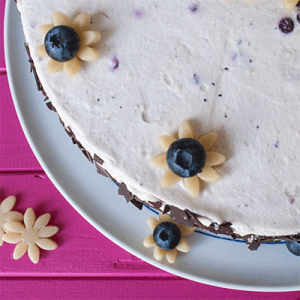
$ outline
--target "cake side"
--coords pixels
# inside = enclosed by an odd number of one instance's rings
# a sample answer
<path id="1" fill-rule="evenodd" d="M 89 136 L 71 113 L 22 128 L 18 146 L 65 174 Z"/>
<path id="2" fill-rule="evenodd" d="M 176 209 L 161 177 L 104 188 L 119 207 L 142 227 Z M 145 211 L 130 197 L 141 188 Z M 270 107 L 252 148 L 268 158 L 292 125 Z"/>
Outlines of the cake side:
<path id="1" fill-rule="evenodd" d="M 297 116 L 299 95 L 298 60 L 293 54 L 298 50 L 297 29 L 293 32 L 293 39 L 275 31 L 280 37 L 271 36 L 267 41 L 274 45 L 270 39 L 284 39 L 285 44 L 276 49 L 286 57 L 283 63 L 269 48 L 260 58 L 254 55 L 264 37 L 258 39 L 250 30 L 244 39 L 231 38 L 228 43 L 220 37 L 227 36 L 232 24 L 228 23 L 226 17 L 231 19 L 235 12 L 232 5 L 223 15 L 228 28 L 220 29 L 220 34 L 214 35 L 220 25 L 217 21 L 212 21 L 216 28 L 204 35 L 205 26 L 199 20 L 199 13 L 207 23 L 209 18 L 221 9 L 219 1 L 208 7 L 203 3 L 200 9 L 190 10 L 187 1 L 181 10 L 170 9 L 175 14 L 183 14 L 184 18 L 197 18 L 192 22 L 200 22 L 198 38 L 202 43 L 187 39 L 184 44 L 175 34 L 186 34 L 178 29 L 169 40 L 172 47 L 164 44 L 159 49 L 158 58 L 141 57 L 141 71 L 133 70 L 129 55 L 120 51 L 130 43 L 120 38 L 122 24 L 131 25 L 130 32 L 140 34 L 142 42 L 137 51 L 140 55 L 147 44 L 153 46 L 170 34 L 171 26 L 166 23 L 161 9 L 157 23 L 169 34 L 153 37 L 150 26 L 154 21 L 150 9 L 159 9 L 143 1 L 144 11 L 137 16 L 132 5 L 117 23 L 116 11 L 105 1 L 101 7 L 93 8 L 93 11 L 104 11 L 98 14 L 98 19 L 94 17 L 92 26 L 106 28 L 115 20 L 113 33 L 98 49 L 104 48 L 99 65 L 104 74 L 94 70 L 92 65 L 84 67 L 72 85 L 89 77 L 86 88 L 75 101 L 59 92 L 69 88 L 71 83 L 60 74 L 55 74 L 50 85 L 48 76 L 44 71 L 46 62 L 33 55 L 43 86 L 66 126 L 70 128 L 84 148 L 102 158 L 104 162 L 103 167 L 117 182 L 125 182 L 128 189 L 139 198 L 147 202 L 156 202 L 161 200 L 168 205 L 209 217 L 211 223 L 223 224 L 230 222 L 235 233 L 243 235 L 250 234 L 277 236 L 299 233 L 299 185 L 296 180 L 299 160 L 295 150 L 299 145 L 299 134 L 293 121 Z M 221 138 L 215 148 L 226 155 L 228 160 L 220 170 L 221 179 L 216 185 L 204 185 L 198 198 L 190 198 L 180 184 L 166 190 L 159 187 L 161 172 L 148 166 L 150 159 L 161 151 L 155 142 L 162 133 L 171 134 L 176 133 L 179 123 L 184 119 L 190 120 L 198 135 L 213 130 L 218 131 Z M 260 19 L 268 20 L 261 25 L 272 24 L 276 26 L 283 13 L 278 13 L 278 9 L 268 9 L 262 4 Z M 41 42 L 37 34 L 33 35 L 32 26 L 23 26 L 29 30 L 26 39 L 33 48 Z M 241 4 L 235 8 L 243 12 L 250 10 L 249 19 L 253 18 L 257 8 Z M 267 74 L 271 70 L 284 70 L 280 77 L 285 82 L 282 86 L 273 75 Z M 35 23 L 50 23 L 53 7 L 43 19 Z M 113 142 L 108 132 L 114 132 L 117 125 L 121 129 Z M 216 46 L 220 47 L 214 56 L 208 53 L 213 45 L 211 35 Z M 139 75 L 144 82 L 137 81 L 142 88 L 135 89 L 132 84 Z M 165 59 L 164 49 L 168 49 L 167 62 L 162 67 L 157 64 Z M 85 125 L 78 124 L 85 112 L 89 117 Z M 97 131 L 97 122 L 101 119 L 105 133 Z M 25 8 L 25 24 L 33 16 L 27 13 Z M 191 45 L 196 44 L 203 52 L 197 53 Z M 141 24 L 149 13 L 151 21 Z M 131 96 L 134 100 L 122 98 L 123 93 Z M 96 149 L 101 142 L 106 151 Z M 144 64 L 151 67 L 153 61 L 154 65 L 150 73 Z M 130 158 L 140 162 L 132 166 Z M 141 27 L 133 30 L 136 20 Z M 264 77 L 269 85 L 261 85 Z M 118 91 L 113 95 L 108 95 L 109 91 Z M 276 216 L 278 221 L 275 227 L 273 221 Z M 68 12 L 73 10 L 67 7 L 62 7 Z M 134 158 L 131 145 L 135 145 Z M 264 68 L 256 69 L 262 62 Z M 186 72 L 185 65 L 189 65 L 190 70 Z M 189 28 L 194 24 L 188 19 Z M 280 86 L 279 90 L 274 91 L 274 86 Z M 231 56 L 223 56 L 222 50 Z M 290 117 L 282 120 L 282 114 Z M 101 86 L 108 87 L 103 93 Z M 125 56 L 123 62 L 118 55 Z M 267 59 L 271 52 L 272 61 Z M 177 81 L 183 77 L 183 84 Z M 154 96 L 147 100 L 153 91 Z M 178 41 L 177 48 L 172 46 Z M 124 16 L 132 18 L 130 22 Z M 164 70 L 161 75 L 157 70 Z M 295 137 L 291 142 L 290 135 Z M 233 48 L 240 49 L 236 53 Z"/>

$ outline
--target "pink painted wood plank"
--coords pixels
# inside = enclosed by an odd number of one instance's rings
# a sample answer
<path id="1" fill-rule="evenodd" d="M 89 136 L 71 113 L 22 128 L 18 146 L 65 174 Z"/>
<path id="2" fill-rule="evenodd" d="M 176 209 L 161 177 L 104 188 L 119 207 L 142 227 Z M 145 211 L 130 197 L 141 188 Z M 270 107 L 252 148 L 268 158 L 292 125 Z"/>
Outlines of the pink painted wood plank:
<path id="1" fill-rule="evenodd" d="M 3 48 L 4 42 L 3 30 L 4 28 L 4 15 L 5 5 L 5 1 L 1 1 L 0 4 L 0 74 L 2 73 L 5 68 L 4 51 L 4 46 Z"/>
<path id="2" fill-rule="evenodd" d="M 0 277 L 17 276 L 101 276 L 146 277 L 144 276 L 174 278 L 174 276 L 160 270 L 140 260 L 113 243 L 101 234 L 79 215 L 63 197 L 55 187 L 46 175 L 42 172 L 37 173 L 32 172 L 30 173 L 0 174 L 0 197 L 1 201 L 9 195 L 17 195 L 17 201 L 15 209 L 23 214 L 28 207 L 32 207 L 38 216 L 45 213 L 52 213 L 51 224 L 56 225 L 60 227 L 60 231 L 53 239 L 58 243 L 59 247 L 53 251 L 42 251 L 40 262 L 36 265 L 31 262 L 27 255 L 16 261 L 11 257 L 15 246 L 10 244 L 5 244 L 0 247 Z"/>
<path id="3" fill-rule="evenodd" d="M 85 278 L 81 279 L 55 279 L 49 278 L 41 279 L 33 278 L 27 279 L 17 278 L 13 280 L 9 279 L 2 279 L 0 282 L 0 293 L 1 299 L 11 300 L 20 299 L 41 299 L 45 300 L 50 299 L 101 299 L 112 300 L 121 299 L 140 299 L 138 300 L 157 299 L 172 300 L 177 299 L 187 300 L 191 299 L 220 300 L 255 300 L 299 300 L 299 292 L 267 293 L 236 291 L 213 287 L 178 278 L 170 280 L 168 279 L 152 280 L 136 279 L 138 280 L 113 278 L 101 279 L 96 278 L 90 279 Z"/>
<path id="4" fill-rule="evenodd" d="M 0 77 L 0 88 L 1 92 L 0 103 L 1 107 L 0 112 L 0 172 L 27 170 L 25 171 L 35 170 L 42 171 L 42 170 L 27 141 L 23 132 L 16 113 L 9 88 L 7 77 L 4 73 Z"/>

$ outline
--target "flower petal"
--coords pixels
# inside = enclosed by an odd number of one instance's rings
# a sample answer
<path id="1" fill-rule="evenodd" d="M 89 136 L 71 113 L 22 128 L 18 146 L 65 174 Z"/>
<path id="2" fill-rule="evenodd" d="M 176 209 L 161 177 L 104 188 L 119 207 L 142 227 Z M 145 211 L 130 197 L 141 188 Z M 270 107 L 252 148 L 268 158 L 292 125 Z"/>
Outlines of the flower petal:
<path id="1" fill-rule="evenodd" d="M 41 249 L 48 250 L 52 250 L 56 249 L 58 245 L 52 240 L 47 238 L 39 238 L 36 243 Z"/>
<path id="2" fill-rule="evenodd" d="M 73 59 L 64 63 L 63 64 L 63 69 L 66 75 L 70 78 L 74 77 L 77 74 L 81 67 L 81 62 L 80 60 L 76 55 Z"/>
<path id="3" fill-rule="evenodd" d="M 28 249 L 28 255 L 31 261 L 36 264 L 37 263 L 38 263 L 40 255 L 40 250 L 37 245 L 33 244 L 29 244 Z"/>
<path id="4" fill-rule="evenodd" d="M 295 7 L 299 1 L 300 0 L 283 0 L 283 4 L 285 8 L 285 9 L 290 10 L 292 10 L 294 7 L 295 9 Z"/>
<path id="5" fill-rule="evenodd" d="M 39 27 L 39 31 L 43 37 L 45 37 L 49 30 L 53 28 L 54 26 L 50 24 L 44 24 Z"/>
<path id="6" fill-rule="evenodd" d="M 60 229 L 56 226 L 48 226 L 46 227 L 45 227 L 39 230 L 39 234 L 38 232 L 39 237 L 50 237 L 57 233 L 59 230 Z"/>
<path id="7" fill-rule="evenodd" d="M 101 35 L 99 31 L 84 31 L 79 34 L 80 38 L 80 41 L 81 45 L 85 46 L 89 46 L 97 44 L 100 40 L 101 39 Z"/>
<path id="8" fill-rule="evenodd" d="M 195 231 L 196 228 L 195 227 L 191 227 L 183 225 L 178 225 L 179 228 L 181 232 L 182 236 L 187 236 L 191 234 Z"/>
<path id="9" fill-rule="evenodd" d="M 24 223 L 26 228 L 33 228 L 33 226 L 36 220 L 36 217 L 34 212 L 32 208 L 28 208 L 25 212 L 24 217 Z"/>
<path id="10" fill-rule="evenodd" d="M 177 256 L 178 252 L 177 249 L 173 249 L 167 252 L 166 253 L 166 257 L 169 263 L 171 263 L 171 264 L 175 263 Z"/>
<path id="11" fill-rule="evenodd" d="M 2 237 L 4 236 L 4 231 L 2 227 L 0 225 L 0 246 L 2 246 L 4 241 L 3 241 Z"/>
<path id="12" fill-rule="evenodd" d="M 153 254 L 155 259 L 158 261 L 160 261 L 163 257 L 165 255 L 166 251 L 162 249 L 157 246 L 154 249 L 154 250 Z"/>
<path id="13" fill-rule="evenodd" d="M 221 164 L 225 162 L 226 160 L 225 156 L 222 154 L 212 151 L 208 151 L 206 154 L 206 161 L 205 165 L 210 166 L 216 166 Z"/>
<path id="14" fill-rule="evenodd" d="M 22 223 L 13 221 L 14 222 L 7 222 L 5 223 L 5 227 L 8 231 L 16 233 L 23 233 L 25 229 L 25 227 Z"/>
<path id="15" fill-rule="evenodd" d="M 54 12 L 53 14 L 53 18 L 54 26 L 65 25 L 71 27 L 72 27 L 72 22 L 70 18 L 64 14 L 60 12 Z"/>
<path id="16" fill-rule="evenodd" d="M 45 49 L 45 45 L 43 44 L 42 44 L 36 48 L 36 54 L 40 57 L 48 57 L 48 55 Z"/>
<path id="17" fill-rule="evenodd" d="M 145 239 L 144 238 L 143 245 L 147 248 L 148 248 L 152 247 L 156 245 L 153 238 L 153 234 L 148 235 Z"/>
<path id="18" fill-rule="evenodd" d="M 97 60 L 99 56 L 99 52 L 95 49 L 91 47 L 87 46 L 82 47 L 84 48 L 80 48 L 80 49 L 77 54 L 77 55 L 81 60 L 89 62 L 93 62 Z"/>
<path id="19" fill-rule="evenodd" d="M 0 205 L 0 210 L 1 212 L 6 213 L 11 210 L 14 206 L 16 201 L 16 197 L 14 196 L 10 196 L 8 197 L 4 200 L 2 202 Z"/>
<path id="20" fill-rule="evenodd" d="M 86 31 L 89 29 L 90 23 L 90 15 L 88 13 L 85 12 L 80 14 L 73 20 L 71 27 L 77 32 Z"/>
<path id="21" fill-rule="evenodd" d="M 190 247 L 188 241 L 184 238 L 182 238 L 180 242 L 176 248 L 178 251 L 186 253 L 190 250 Z"/>
<path id="22" fill-rule="evenodd" d="M 149 217 L 147 220 L 147 224 L 151 231 L 155 231 L 154 230 L 159 223 L 159 222 L 156 218 L 152 217 Z"/>
<path id="23" fill-rule="evenodd" d="M 173 185 L 181 179 L 181 177 L 180 177 L 174 173 L 169 169 L 168 168 L 161 179 L 160 184 L 163 187 L 169 187 Z"/>
<path id="24" fill-rule="evenodd" d="M 202 136 L 198 139 L 198 142 L 203 146 L 206 151 L 210 150 L 214 145 L 216 143 L 218 136 L 217 132 L 210 132 Z"/>
<path id="25" fill-rule="evenodd" d="M 167 151 L 171 144 L 175 141 L 177 140 L 174 137 L 166 135 L 162 135 L 164 136 L 160 136 L 158 140 L 158 145 L 164 149 L 166 151 Z"/>
<path id="26" fill-rule="evenodd" d="M 189 122 L 188 121 L 184 121 L 180 124 L 178 134 L 180 139 L 183 138 L 195 138 L 195 135 L 193 130 Z"/>
<path id="27" fill-rule="evenodd" d="M 35 221 L 34 228 L 38 230 L 39 230 L 46 226 L 50 220 L 51 216 L 49 213 L 45 213 L 47 214 L 44 214 L 37 218 L 36 223 Z"/>
<path id="28" fill-rule="evenodd" d="M 171 222 L 175 223 L 174 222 L 168 214 L 166 213 L 162 214 L 164 213 L 160 213 L 159 215 L 159 219 L 160 223 L 163 222 Z"/>
<path id="29" fill-rule="evenodd" d="M 14 250 L 13 255 L 13 259 L 17 260 L 18 259 L 22 257 L 26 252 L 28 248 L 28 245 L 26 243 L 22 242 L 18 243 L 20 244 L 17 244 Z"/>
<path id="30" fill-rule="evenodd" d="M 22 237 L 22 234 L 20 233 L 15 233 L 10 232 L 6 233 L 6 234 L 2 236 L 2 240 L 6 242 L 11 244 L 15 244 L 21 241 Z"/>
<path id="31" fill-rule="evenodd" d="M 161 169 L 168 169 L 167 159 L 166 157 L 166 153 L 161 153 L 163 154 L 160 154 L 156 156 L 150 161 L 150 165 L 153 167 Z"/>
<path id="32" fill-rule="evenodd" d="M 200 183 L 199 178 L 196 174 L 195 176 L 188 178 L 183 178 L 184 187 L 185 186 L 187 191 L 190 196 L 195 197 L 200 194 Z"/>
<path id="33" fill-rule="evenodd" d="M 23 219 L 23 214 L 19 213 L 21 212 L 14 211 L 10 211 L 5 214 L 5 220 L 6 222 L 17 221 L 22 221 Z"/>
<path id="34" fill-rule="evenodd" d="M 209 166 L 205 166 L 202 170 L 202 172 L 197 175 L 204 181 L 208 183 L 215 183 L 220 179 L 220 175 L 211 167 Z"/>
<path id="35" fill-rule="evenodd" d="M 64 63 L 56 61 L 52 59 L 50 59 L 47 65 L 46 69 L 49 74 L 53 74 L 58 72 L 62 70 L 63 68 Z"/>

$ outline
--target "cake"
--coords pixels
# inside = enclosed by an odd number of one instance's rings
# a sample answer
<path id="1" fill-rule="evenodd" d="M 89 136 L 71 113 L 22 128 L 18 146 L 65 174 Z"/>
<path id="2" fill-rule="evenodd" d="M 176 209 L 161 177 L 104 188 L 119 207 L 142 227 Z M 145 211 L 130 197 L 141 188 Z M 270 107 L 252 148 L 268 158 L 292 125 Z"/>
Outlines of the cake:
<path id="1" fill-rule="evenodd" d="M 198 227 L 244 239 L 250 244 L 250 249 L 256 249 L 260 243 L 279 240 L 300 241 L 300 133 L 299 124 L 300 102 L 300 5 L 294 1 L 271 0 L 237 1 L 206 0 L 196 1 L 108 1 L 18 0 L 17 4 L 20 12 L 30 60 L 40 89 L 44 93 L 48 107 L 56 112 L 69 135 L 101 173 L 119 184 L 119 193 L 139 207 L 145 204 L 170 215 L 172 219 L 181 224 Z M 49 70 L 49 60 L 43 49 L 44 37 L 38 29 L 60 25 L 57 16 L 69 21 L 85 17 L 83 13 L 91 15 L 89 31 L 102 33 L 91 44 L 91 58 L 83 59 L 80 50 L 80 65 L 74 73 Z M 195 140 L 207 139 L 208 135 L 214 140 L 210 147 L 205 148 L 203 166 L 187 179 L 161 184 L 165 173 L 173 174 L 166 165 L 166 152 L 173 141 L 184 138 Z M 162 164 L 153 163 L 153 159 L 161 154 L 163 158 Z"/>

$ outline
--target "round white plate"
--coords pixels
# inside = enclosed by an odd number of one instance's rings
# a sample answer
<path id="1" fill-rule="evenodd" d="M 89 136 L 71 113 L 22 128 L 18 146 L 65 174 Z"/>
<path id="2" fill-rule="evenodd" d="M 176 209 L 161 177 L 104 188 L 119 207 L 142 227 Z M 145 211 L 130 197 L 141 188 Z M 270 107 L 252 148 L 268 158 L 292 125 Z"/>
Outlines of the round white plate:
<path id="1" fill-rule="evenodd" d="M 153 248 L 147 249 L 143 247 L 142 242 L 146 236 L 150 233 L 146 221 L 149 216 L 153 216 L 154 212 L 145 208 L 141 212 L 131 204 L 127 204 L 123 197 L 117 195 L 118 188 L 112 181 L 97 174 L 95 166 L 91 164 L 71 141 L 61 125 L 57 115 L 49 110 L 43 102 L 44 97 L 37 89 L 33 74 L 29 72 L 30 67 L 24 45 L 24 38 L 19 13 L 13 1 L 7 1 L 5 16 L 5 45 L 6 63 L 10 87 L 19 119 L 29 143 L 44 170 L 62 194 L 73 206 L 77 211 L 104 235 L 126 250 L 145 261 L 173 274 L 207 284 L 229 288 L 258 291 L 291 291 L 299 289 L 300 275 L 300 259 L 289 252 L 284 244 L 263 245 L 256 251 L 250 251 L 244 242 L 235 242 L 229 239 L 220 239 L 201 233 L 195 233 L 188 238 L 191 248 L 189 254 L 179 254 L 175 265 L 169 265 L 164 258 L 162 262 L 158 262 L 153 259 Z"/>

